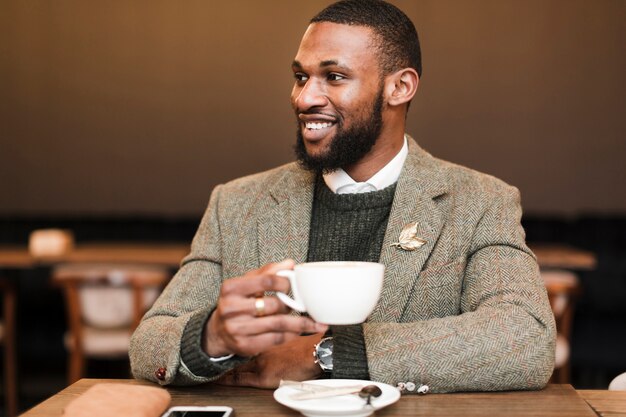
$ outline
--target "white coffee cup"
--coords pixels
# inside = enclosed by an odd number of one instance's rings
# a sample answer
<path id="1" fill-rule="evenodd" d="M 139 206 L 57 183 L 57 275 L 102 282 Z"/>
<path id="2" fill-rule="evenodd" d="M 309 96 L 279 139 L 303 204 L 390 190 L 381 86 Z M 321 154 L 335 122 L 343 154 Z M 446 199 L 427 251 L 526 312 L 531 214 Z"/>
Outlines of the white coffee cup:
<path id="1" fill-rule="evenodd" d="M 316 321 L 323 324 L 342 325 L 363 323 L 376 306 L 382 289 L 384 274 L 384 265 L 379 263 L 365 262 L 348 262 L 316 262 L 299 264 L 295 266 L 294 270 L 281 270 L 276 274 L 289 278 L 294 299 L 281 292 L 277 293 L 278 298 L 292 309 L 302 312 L 306 312 Z"/>

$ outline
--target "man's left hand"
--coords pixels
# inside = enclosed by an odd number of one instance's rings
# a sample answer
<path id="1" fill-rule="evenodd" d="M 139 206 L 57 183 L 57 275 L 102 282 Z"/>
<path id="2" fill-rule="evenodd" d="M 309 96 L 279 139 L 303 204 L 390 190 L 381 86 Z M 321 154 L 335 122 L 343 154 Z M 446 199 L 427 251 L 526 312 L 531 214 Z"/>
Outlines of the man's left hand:
<path id="1" fill-rule="evenodd" d="M 319 378 L 322 373 L 320 366 L 316 363 L 313 355 L 314 347 L 323 337 L 322 333 L 305 336 L 300 336 L 291 341 L 272 348 L 256 356 L 250 361 L 226 373 L 215 382 L 220 384 L 236 386 L 248 386 L 260 388 L 277 388 L 281 380 L 292 380 L 301 381 Z"/>

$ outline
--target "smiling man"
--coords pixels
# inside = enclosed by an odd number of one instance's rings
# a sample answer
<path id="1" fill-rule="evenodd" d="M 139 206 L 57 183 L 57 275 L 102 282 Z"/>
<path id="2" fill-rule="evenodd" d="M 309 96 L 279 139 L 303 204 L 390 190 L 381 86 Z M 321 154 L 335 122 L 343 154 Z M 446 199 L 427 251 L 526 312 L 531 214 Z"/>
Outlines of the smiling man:
<path id="1" fill-rule="evenodd" d="M 292 67 L 296 81 L 292 93 L 292 103 L 299 121 L 296 150 L 299 160 L 310 170 L 331 172 L 338 169 L 351 169 L 357 166 L 368 167 L 367 172 L 349 173 L 354 181 L 366 181 L 396 155 L 402 146 L 404 132 L 400 130 L 394 135 L 383 131 L 382 109 L 384 79 L 377 54 L 373 54 L 371 50 L 376 47 L 374 31 L 366 27 L 340 25 L 335 23 L 320 22 L 310 26 L 305 34 Z M 396 138 L 394 146 L 389 146 L 388 140 L 378 140 L 379 137 Z M 385 131 L 395 126 L 402 128 L 401 124 L 386 123 Z M 417 74 L 413 74 L 412 82 L 417 86 Z M 372 159 L 378 159 L 378 163 L 373 163 Z"/>
<path id="2" fill-rule="evenodd" d="M 421 74 L 421 56 L 417 33 L 408 17 L 394 6 L 378 0 L 347 0 L 329 6 L 310 21 L 292 65 L 295 80 L 291 98 L 298 124 L 296 147 L 297 162 L 215 187 L 192 248 L 175 277 L 145 317 L 133 337 L 130 354 L 134 375 L 164 384 L 193 384 L 216 380 L 223 384 L 276 387 L 281 379 L 347 378 L 370 379 L 396 385 L 408 393 L 423 383 L 434 392 L 488 390 L 539 389 L 545 385 L 553 369 L 555 326 L 534 256 L 524 242 L 518 190 L 490 176 L 432 157 L 405 133 L 407 109 L 416 92 Z M 387 268 L 380 302 L 365 323 L 351 326 L 328 326 L 291 313 L 272 293 L 289 291 L 289 281 L 275 273 L 298 262 L 336 260 L 382 262 Z M 413 251 L 396 244 L 403 230 L 412 228 L 424 244 Z"/>

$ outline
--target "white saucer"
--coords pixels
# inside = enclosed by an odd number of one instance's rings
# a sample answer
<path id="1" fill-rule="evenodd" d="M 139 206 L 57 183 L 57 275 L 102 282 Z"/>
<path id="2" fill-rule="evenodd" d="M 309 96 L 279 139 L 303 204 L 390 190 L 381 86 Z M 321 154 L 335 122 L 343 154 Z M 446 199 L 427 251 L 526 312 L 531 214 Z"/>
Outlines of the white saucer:
<path id="1" fill-rule="evenodd" d="M 300 391 L 292 387 L 287 386 L 281 387 L 274 391 L 274 397 L 276 401 L 284 405 L 300 412 L 308 417 L 347 416 L 363 417 L 371 415 L 374 411 L 387 406 L 397 401 L 400 397 L 400 393 L 397 388 L 387 384 L 372 381 L 362 380 L 338 379 L 327 379 L 323 380 L 319 380 L 303 381 L 307 383 L 331 387 L 357 385 L 377 385 L 382 391 L 382 395 L 376 398 L 372 398 L 371 405 L 366 407 L 364 399 L 355 394 L 342 395 L 324 398 L 304 400 L 295 400 L 291 399 L 291 395 Z"/>

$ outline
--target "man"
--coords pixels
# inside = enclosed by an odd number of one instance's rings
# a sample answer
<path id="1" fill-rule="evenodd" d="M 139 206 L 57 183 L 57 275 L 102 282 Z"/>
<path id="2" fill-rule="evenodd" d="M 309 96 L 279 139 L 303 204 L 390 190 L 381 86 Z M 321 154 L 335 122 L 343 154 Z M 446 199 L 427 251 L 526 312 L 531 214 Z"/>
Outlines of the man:
<path id="1" fill-rule="evenodd" d="M 145 317 L 132 339 L 130 354 L 134 375 L 164 384 L 194 384 L 215 380 L 227 384 L 275 388 L 281 379 L 348 378 L 371 379 L 401 386 L 413 393 L 416 385 L 427 384 L 433 392 L 472 390 L 538 389 L 545 385 L 553 369 L 555 326 L 534 256 L 525 245 L 518 191 L 495 178 L 433 158 L 404 133 L 407 109 L 416 92 L 421 72 L 420 49 L 415 27 L 400 9 L 378 0 L 348 0 L 331 5 L 315 17 L 305 33 L 292 66 L 295 79 L 291 100 L 298 120 L 297 154 L 299 162 L 216 187 L 192 246 L 177 275 Z M 291 313 L 271 292 L 289 290 L 288 280 L 274 274 L 304 261 L 341 260 L 381 261 L 387 268 L 380 302 L 365 324 L 352 326 L 327 326 Z M 401 233 L 409 227 L 423 245 L 415 249 L 398 244 Z M 318 364 L 314 354 L 333 352 Z"/>

